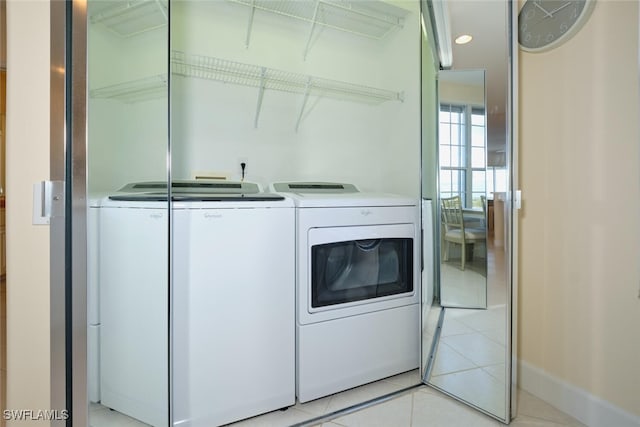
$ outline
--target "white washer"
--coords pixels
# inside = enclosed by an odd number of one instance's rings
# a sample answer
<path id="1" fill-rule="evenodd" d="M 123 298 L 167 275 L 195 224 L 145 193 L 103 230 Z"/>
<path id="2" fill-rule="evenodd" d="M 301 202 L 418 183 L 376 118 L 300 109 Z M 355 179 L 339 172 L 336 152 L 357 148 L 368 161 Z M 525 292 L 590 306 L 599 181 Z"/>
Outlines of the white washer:
<path id="1" fill-rule="evenodd" d="M 156 427 L 168 425 L 168 278 L 168 207 L 165 184 L 165 194 L 158 196 L 120 194 L 103 199 L 98 210 L 98 257 L 97 262 L 99 297 L 99 350 L 100 400 L 103 405 Z"/>
<path id="2" fill-rule="evenodd" d="M 119 280 L 115 277 L 116 271 L 136 264 L 134 259 L 118 260 L 117 255 L 120 251 L 120 245 L 129 246 L 134 235 L 119 232 L 117 222 L 121 219 L 112 217 L 128 212 L 125 209 L 143 209 L 156 208 L 165 211 L 167 207 L 166 196 L 164 201 L 151 203 L 148 196 L 143 196 L 143 204 L 138 204 L 135 200 L 123 201 L 113 201 L 104 194 L 92 194 L 88 199 L 87 232 L 87 319 L 88 327 L 87 346 L 88 400 L 95 403 L 101 402 L 101 390 L 103 386 L 107 391 L 106 403 L 112 401 L 109 383 L 101 384 L 101 306 L 101 292 L 106 292 L 109 298 L 120 298 L 106 289 L 101 289 L 101 281 L 108 283 Z M 166 188 L 166 183 L 154 182 L 146 182 L 129 184 L 117 191 L 116 195 L 121 196 L 125 194 L 156 192 L 160 189 Z M 118 308 L 118 304 L 107 302 L 107 317 L 109 325 L 107 343 L 113 338 L 112 332 L 115 325 L 112 318 L 119 316 L 110 308 Z M 100 219 L 103 206 L 108 212 L 106 221 L 101 224 Z M 101 246 L 106 254 L 106 259 L 101 258 Z M 114 212 L 113 208 L 125 208 Z M 116 227 L 115 235 L 111 228 Z M 101 273 L 101 266 L 106 269 Z M 111 364 L 112 360 L 107 362 L 107 366 Z M 130 250 L 135 251 L 137 246 Z"/>
<path id="3" fill-rule="evenodd" d="M 173 378 L 174 426 L 209 427 L 228 423 L 295 404 L 295 212 L 293 202 L 279 195 L 261 193 L 257 194 L 243 182 L 242 194 L 229 194 L 218 197 L 185 197 L 173 203 Z"/>
<path id="4" fill-rule="evenodd" d="M 270 190 L 290 196 L 296 204 L 297 256 L 296 290 L 297 294 L 296 351 L 297 396 L 301 403 L 419 367 L 420 302 L 420 233 L 418 200 L 391 194 L 362 193 L 352 184 L 315 183 L 275 183 Z"/>
<path id="5" fill-rule="evenodd" d="M 171 290 L 173 425 L 196 427 L 220 425 L 295 404 L 295 219 L 293 202 L 279 195 L 259 193 L 257 184 L 241 182 L 196 182 L 172 183 L 172 286 Z M 154 426 L 168 426 L 169 379 L 168 344 L 168 280 L 169 238 L 168 207 L 165 183 L 135 183 L 125 187 L 117 194 L 103 200 L 99 209 L 100 364 L 102 404 Z"/>

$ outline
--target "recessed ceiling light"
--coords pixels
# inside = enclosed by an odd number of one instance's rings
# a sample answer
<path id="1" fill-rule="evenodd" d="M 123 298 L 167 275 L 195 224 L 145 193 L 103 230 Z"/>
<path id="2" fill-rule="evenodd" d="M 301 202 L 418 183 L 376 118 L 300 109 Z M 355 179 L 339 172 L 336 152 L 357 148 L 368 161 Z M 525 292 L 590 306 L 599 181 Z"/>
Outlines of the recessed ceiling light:
<path id="1" fill-rule="evenodd" d="M 473 38 L 471 35 L 464 34 L 459 36 L 455 39 L 455 43 L 458 44 L 465 44 L 470 42 Z"/>

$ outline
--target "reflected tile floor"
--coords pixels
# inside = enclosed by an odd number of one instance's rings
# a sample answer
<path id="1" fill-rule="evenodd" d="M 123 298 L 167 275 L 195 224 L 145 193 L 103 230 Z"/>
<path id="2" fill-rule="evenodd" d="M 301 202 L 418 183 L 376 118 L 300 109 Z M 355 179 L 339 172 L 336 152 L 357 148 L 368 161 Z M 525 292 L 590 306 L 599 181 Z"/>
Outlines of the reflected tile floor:
<path id="1" fill-rule="evenodd" d="M 447 301 L 449 305 L 478 307 L 486 305 L 487 291 L 487 279 L 485 271 L 485 259 L 477 259 L 463 270 L 460 269 L 460 265 L 458 261 L 443 262 L 440 266 L 441 283 L 447 285 L 441 290 L 443 301 Z"/>
<path id="2" fill-rule="evenodd" d="M 388 401 L 318 424 L 309 424 L 314 427 L 490 427 L 504 426 L 504 424 L 473 409 L 427 386 L 422 386 Z M 284 427 L 303 422 L 345 406 L 349 406 L 380 395 L 397 386 L 401 388 L 409 386 L 418 373 L 414 371 L 303 404 L 297 404 L 284 411 L 276 411 L 229 425 L 233 427 Z M 581 427 L 581 423 L 530 394 L 518 389 L 518 415 L 509 425 L 517 427 L 556 427 L 560 426 Z M 95 427 L 143 427 L 147 425 L 96 404 L 90 406 L 90 426 Z"/>
<path id="3" fill-rule="evenodd" d="M 501 426 L 505 424 L 478 412 L 461 403 L 457 402 L 433 389 L 426 387 L 420 387 L 411 393 L 372 407 L 317 425 L 324 427 L 418 427 L 426 426 L 447 427 L 468 427 Z M 510 426 L 523 427 L 550 427 L 565 426 L 578 427 L 583 425 L 576 420 L 529 394 L 523 391 L 518 391 L 518 399 L 519 415 L 511 422 Z"/>
<path id="4" fill-rule="evenodd" d="M 461 309 L 446 309 L 442 332 L 430 381 L 433 385 L 492 413 L 501 414 L 505 412 L 505 380 L 506 376 L 505 355 L 505 330 L 506 310 L 504 304 L 483 310 Z"/>

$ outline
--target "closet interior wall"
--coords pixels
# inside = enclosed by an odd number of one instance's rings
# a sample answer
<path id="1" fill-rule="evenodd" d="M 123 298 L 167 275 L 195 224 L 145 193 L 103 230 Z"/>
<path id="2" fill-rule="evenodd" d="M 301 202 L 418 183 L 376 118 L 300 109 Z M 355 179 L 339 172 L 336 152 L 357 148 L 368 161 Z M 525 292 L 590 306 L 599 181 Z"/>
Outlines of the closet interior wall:
<path id="1" fill-rule="evenodd" d="M 386 90 L 397 94 L 399 99 L 377 102 L 372 99 L 353 101 L 310 94 L 306 101 L 303 93 L 266 89 L 260 98 L 259 88 L 176 74 L 171 75 L 171 162 L 173 179 L 190 179 L 201 173 L 235 179 L 240 177 L 240 162 L 247 163 L 247 179 L 264 185 L 279 180 L 331 180 L 353 182 L 364 190 L 392 192 L 418 197 L 420 177 L 419 3 L 411 1 L 394 2 L 393 6 L 404 10 L 403 24 L 378 41 L 331 28 L 315 26 L 307 54 L 303 55 L 310 30 L 310 23 L 260 10 L 255 11 L 248 48 L 246 44 L 250 7 L 230 1 L 174 1 L 170 7 L 171 52 L 163 51 L 165 31 L 158 29 L 126 38 L 117 37 L 100 25 L 91 25 L 89 54 L 99 52 L 101 56 L 92 61 L 90 88 L 99 88 L 167 74 L 168 55 L 200 56 L 209 60 L 216 59 Z M 167 121 L 165 115 L 166 97 L 130 101 L 94 97 L 90 101 L 91 117 L 100 119 L 90 124 L 92 145 L 90 164 L 90 181 L 94 192 L 111 191 L 131 181 L 164 179 Z"/>

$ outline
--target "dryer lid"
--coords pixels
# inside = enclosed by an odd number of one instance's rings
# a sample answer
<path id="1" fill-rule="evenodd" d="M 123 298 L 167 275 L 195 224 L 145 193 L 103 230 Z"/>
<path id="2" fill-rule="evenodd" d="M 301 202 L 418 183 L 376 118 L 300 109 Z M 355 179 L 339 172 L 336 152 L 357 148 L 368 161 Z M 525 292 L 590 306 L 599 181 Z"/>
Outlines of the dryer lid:
<path id="1" fill-rule="evenodd" d="M 358 193 L 359 191 L 355 185 L 347 183 L 319 182 L 283 182 L 279 183 L 274 183 L 270 186 L 275 192 L 298 193 L 325 194 L 339 194 Z"/>

